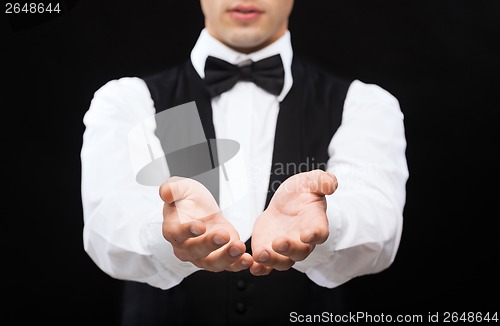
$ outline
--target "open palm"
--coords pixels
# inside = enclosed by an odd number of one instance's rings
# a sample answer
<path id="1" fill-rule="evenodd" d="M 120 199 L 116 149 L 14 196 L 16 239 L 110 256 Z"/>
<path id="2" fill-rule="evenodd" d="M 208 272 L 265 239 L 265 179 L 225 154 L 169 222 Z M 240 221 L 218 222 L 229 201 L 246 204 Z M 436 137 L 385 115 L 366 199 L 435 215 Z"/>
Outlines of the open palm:
<path id="1" fill-rule="evenodd" d="M 207 188 L 197 181 L 187 178 L 172 177 L 160 186 L 160 195 L 164 202 L 162 227 L 164 238 L 171 243 L 176 257 L 183 261 L 188 261 L 201 268 L 212 271 L 238 271 L 249 267 L 253 262 L 252 258 L 245 250 L 245 244 L 240 240 L 238 232 L 230 222 L 223 217 L 215 200 Z"/>
<path id="2" fill-rule="evenodd" d="M 329 237 L 328 221 L 326 215 L 326 201 L 325 196 L 333 193 L 337 186 L 336 178 L 332 175 L 321 170 L 316 170 L 297 174 L 284 181 L 274 195 L 268 207 L 256 221 L 252 237 L 252 247 L 253 255 L 255 262 L 250 271 L 256 275 L 268 274 L 272 269 L 283 270 L 289 269 L 295 262 L 305 259 L 311 252 L 316 244 L 323 243 Z"/>

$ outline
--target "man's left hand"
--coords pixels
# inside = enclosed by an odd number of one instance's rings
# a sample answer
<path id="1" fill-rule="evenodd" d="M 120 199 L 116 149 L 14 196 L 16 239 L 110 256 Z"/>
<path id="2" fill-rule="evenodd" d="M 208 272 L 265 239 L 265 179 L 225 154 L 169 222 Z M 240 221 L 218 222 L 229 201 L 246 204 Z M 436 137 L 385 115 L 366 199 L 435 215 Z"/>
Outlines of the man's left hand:
<path id="1" fill-rule="evenodd" d="M 253 275 L 267 275 L 274 269 L 281 271 L 287 270 L 292 267 L 295 262 L 303 260 L 313 251 L 316 245 L 325 242 L 329 235 L 328 220 L 326 216 L 326 202 L 325 195 L 331 195 L 336 189 L 338 184 L 335 175 L 319 170 L 314 170 L 309 172 L 299 173 L 285 180 L 276 191 L 268 207 L 258 218 L 255 224 L 252 236 L 252 250 L 254 262 L 249 269 Z"/>

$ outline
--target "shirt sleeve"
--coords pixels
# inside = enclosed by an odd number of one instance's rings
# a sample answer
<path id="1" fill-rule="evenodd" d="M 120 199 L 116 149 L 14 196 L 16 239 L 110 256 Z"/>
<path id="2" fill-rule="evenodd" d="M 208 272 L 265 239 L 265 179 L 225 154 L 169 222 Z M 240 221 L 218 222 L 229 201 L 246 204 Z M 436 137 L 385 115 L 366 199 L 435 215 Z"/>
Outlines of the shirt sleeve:
<path id="1" fill-rule="evenodd" d="M 355 277 L 379 272 L 389 267 L 395 259 L 402 233 L 403 213 L 406 196 L 406 183 L 409 176 L 405 154 L 406 146 L 403 114 L 396 98 L 381 87 L 356 80 L 350 85 L 345 102 L 341 125 L 333 137 L 329 146 L 329 159 L 327 169 L 336 175 L 339 185 L 335 193 L 327 197 L 327 216 L 329 221 L 330 235 L 326 242 L 317 246 L 307 259 L 294 265 L 296 269 L 306 273 L 310 279 L 319 285 L 330 288 L 336 287 Z"/>
<path id="2" fill-rule="evenodd" d="M 142 78 L 128 77 L 108 82 L 95 93 L 83 120 L 85 127 L 81 152 L 81 163 L 82 171 L 81 180 L 82 202 L 84 217 L 83 242 L 85 250 L 98 267 L 113 278 L 143 282 L 162 289 L 168 289 L 178 284 L 184 278 L 198 269 L 195 265 L 178 260 L 174 255 L 171 245 L 162 236 L 162 215 L 163 203 L 158 192 L 158 187 L 143 185 L 136 181 L 137 164 L 146 162 L 150 155 L 164 155 L 159 141 L 154 135 L 154 122 L 155 108 L 148 89 Z M 138 139 L 137 135 L 143 135 L 148 141 Z M 142 132 L 136 133 L 138 126 L 142 127 Z"/>

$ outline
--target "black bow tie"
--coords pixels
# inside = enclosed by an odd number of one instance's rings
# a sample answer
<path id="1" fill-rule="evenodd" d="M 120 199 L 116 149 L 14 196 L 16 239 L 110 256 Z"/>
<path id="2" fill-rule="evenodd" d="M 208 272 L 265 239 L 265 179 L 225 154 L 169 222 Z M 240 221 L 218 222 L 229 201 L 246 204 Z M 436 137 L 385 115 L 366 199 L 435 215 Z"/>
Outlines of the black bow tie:
<path id="1" fill-rule="evenodd" d="M 272 94 L 276 96 L 280 94 L 284 84 L 284 70 L 281 56 L 278 54 L 268 58 L 242 66 L 233 65 L 223 60 L 210 56 L 207 59 L 205 66 L 205 81 L 212 97 L 214 97 L 230 89 L 239 81 L 250 81 Z"/>

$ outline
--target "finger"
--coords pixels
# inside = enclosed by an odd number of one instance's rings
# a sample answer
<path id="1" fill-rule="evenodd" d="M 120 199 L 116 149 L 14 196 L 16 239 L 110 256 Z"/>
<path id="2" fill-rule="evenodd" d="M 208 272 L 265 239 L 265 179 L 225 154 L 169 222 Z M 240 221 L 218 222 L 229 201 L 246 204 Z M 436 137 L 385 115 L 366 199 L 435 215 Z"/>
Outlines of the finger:
<path id="1" fill-rule="evenodd" d="M 196 220 L 186 223 L 180 223 L 179 219 L 172 216 L 171 218 L 166 217 L 162 225 L 162 232 L 165 239 L 174 245 L 180 245 L 184 243 L 187 239 L 198 237 L 206 232 L 206 227 L 203 222 Z"/>
<path id="2" fill-rule="evenodd" d="M 307 184 L 310 192 L 316 194 L 320 196 L 329 195 L 334 193 L 338 186 L 338 182 L 336 176 L 332 173 L 323 171 L 318 169 L 313 171 L 307 172 Z"/>
<path id="3" fill-rule="evenodd" d="M 255 262 L 268 267 L 281 271 L 287 270 L 293 266 L 294 262 L 289 257 L 279 254 L 273 250 L 258 250 L 254 253 L 254 257 Z"/>
<path id="4" fill-rule="evenodd" d="M 315 228 L 309 228 L 302 231 L 300 235 L 300 239 L 303 243 L 308 244 L 319 244 L 323 243 L 328 239 L 329 235 L 328 225 L 322 225 Z"/>
<path id="5" fill-rule="evenodd" d="M 252 262 L 254 263 L 250 266 L 250 273 L 255 276 L 261 276 L 268 275 L 273 269 L 270 267 L 265 266 L 256 262 Z"/>
<path id="6" fill-rule="evenodd" d="M 190 256 L 192 260 L 196 260 L 204 258 L 211 254 L 226 244 L 230 241 L 230 237 L 229 233 L 225 230 L 220 229 L 213 231 L 206 235 L 201 237 L 195 238 L 185 242 L 184 247 L 188 251 Z"/>
<path id="7" fill-rule="evenodd" d="M 186 189 L 188 186 L 187 182 L 180 182 L 187 179 L 186 178 L 178 177 L 171 177 L 166 181 L 161 184 L 159 188 L 159 193 L 162 200 L 166 203 L 170 204 L 177 200 L 180 200 L 185 198 L 187 194 Z"/>
<path id="8" fill-rule="evenodd" d="M 302 242 L 294 241 L 289 240 L 284 238 L 274 239 L 272 246 L 273 250 L 279 254 L 285 256 L 289 258 L 295 262 L 304 260 L 311 253 L 315 246 L 316 245 L 310 244 L 306 244 Z"/>
<path id="9" fill-rule="evenodd" d="M 221 231 L 208 234 L 195 238 L 187 240 L 183 243 L 174 245 L 174 252 L 177 258 L 183 261 L 189 261 L 199 267 L 205 268 L 203 260 L 210 255 L 214 258 L 214 253 L 227 243 L 229 240 L 229 235 L 226 231 L 222 230 Z M 209 263 L 210 259 L 207 260 Z"/>
<path id="10" fill-rule="evenodd" d="M 322 176 L 323 192 L 326 196 L 332 194 L 337 190 L 338 186 L 338 180 L 334 173 L 329 171 L 328 171 Z"/>
<path id="11" fill-rule="evenodd" d="M 216 272 L 222 271 L 228 269 L 232 265 L 237 262 L 244 253 L 246 248 L 244 243 L 240 240 L 235 240 L 219 250 L 213 252 L 205 258 L 203 260 L 203 264 L 205 269 Z M 246 256 L 243 260 L 248 263 L 250 263 L 250 259 Z"/>
<path id="12" fill-rule="evenodd" d="M 228 271 L 234 272 L 238 272 L 249 268 L 253 263 L 253 259 L 251 255 L 247 253 L 242 254 L 237 261 L 230 265 L 225 269 Z"/>

